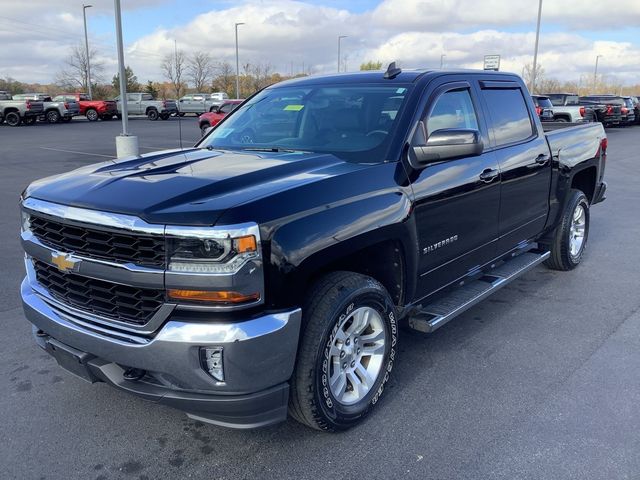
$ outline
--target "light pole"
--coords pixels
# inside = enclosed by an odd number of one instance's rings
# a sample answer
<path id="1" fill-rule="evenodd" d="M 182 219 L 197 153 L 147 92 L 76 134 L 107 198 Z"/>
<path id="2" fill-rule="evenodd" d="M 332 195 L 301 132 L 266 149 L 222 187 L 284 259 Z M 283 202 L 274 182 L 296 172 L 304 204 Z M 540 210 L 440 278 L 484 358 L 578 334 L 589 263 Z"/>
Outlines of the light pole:
<path id="1" fill-rule="evenodd" d="M 117 48 L 118 57 L 119 73 L 120 99 L 122 123 L 122 133 L 116 139 L 116 149 L 118 158 L 130 156 L 138 156 L 139 152 L 137 137 L 129 135 L 128 130 L 128 112 L 126 82 L 122 30 L 120 0 L 114 0 Z"/>
<path id="2" fill-rule="evenodd" d="M 238 37 L 238 26 L 246 24 L 243 22 L 237 22 L 239 23 L 235 23 L 235 38 L 236 60 L 236 98 L 240 98 L 239 85 L 239 60 Z"/>
<path id="3" fill-rule="evenodd" d="M 338 73 L 340 72 L 341 54 L 341 40 L 344 38 L 348 38 L 348 36 L 344 35 L 339 35 L 338 38 Z"/>
<path id="4" fill-rule="evenodd" d="M 85 36 L 85 45 L 87 65 L 87 71 L 86 80 L 87 82 L 89 99 L 92 99 L 91 74 L 90 73 L 90 58 L 88 42 L 87 26 L 86 15 L 86 9 L 92 7 L 92 5 L 83 5 L 84 32 Z"/>
<path id="5" fill-rule="evenodd" d="M 603 55 L 597 55 L 596 57 L 594 75 L 594 89 L 593 94 L 596 94 L 597 86 L 597 75 L 599 58 L 603 57 Z"/>
<path id="6" fill-rule="evenodd" d="M 442 54 L 440 58 L 440 69 L 443 69 L 444 63 L 444 58 L 447 56 L 444 54 Z"/>
<path id="7" fill-rule="evenodd" d="M 539 4 L 537 20 L 536 34 L 535 43 L 533 63 L 533 68 L 531 78 L 531 93 L 534 94 L 535 92 L 535 87 L 537 67 L 537 61 L 539 41 L 540 29 L 541 20 L 542 4 L 542 0 L 539 0 Z"/>

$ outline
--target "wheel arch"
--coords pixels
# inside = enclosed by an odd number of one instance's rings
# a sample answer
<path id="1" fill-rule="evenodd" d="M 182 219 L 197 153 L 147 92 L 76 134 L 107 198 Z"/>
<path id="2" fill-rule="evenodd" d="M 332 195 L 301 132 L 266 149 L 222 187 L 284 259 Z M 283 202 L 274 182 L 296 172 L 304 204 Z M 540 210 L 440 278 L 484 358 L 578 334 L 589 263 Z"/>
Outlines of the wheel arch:
<path id="1" fill-rule="evenodd" d="M 590 166 L 577 172 L 573 176 L 571 182 L 571 188 L 574 189 L 581 190 L 587 198 L 590 204 L 591 204 L 594 198 L 597 180 L 597 168 L 594 166 Z"/>

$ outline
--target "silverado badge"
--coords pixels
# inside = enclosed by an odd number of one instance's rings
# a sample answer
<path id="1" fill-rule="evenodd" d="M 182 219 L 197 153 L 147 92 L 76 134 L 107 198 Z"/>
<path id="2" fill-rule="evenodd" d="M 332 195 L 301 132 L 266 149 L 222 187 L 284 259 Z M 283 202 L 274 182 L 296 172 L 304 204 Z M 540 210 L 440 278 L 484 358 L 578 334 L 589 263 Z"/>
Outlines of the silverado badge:
<path id="1" fill-rule="evenodd" d="M 52 263 L 62 272 L 66 272 L 73 271 L 77 265 L 82 261 L 74 258 L 69 254 L 58 252 L 52 252 Z"/>

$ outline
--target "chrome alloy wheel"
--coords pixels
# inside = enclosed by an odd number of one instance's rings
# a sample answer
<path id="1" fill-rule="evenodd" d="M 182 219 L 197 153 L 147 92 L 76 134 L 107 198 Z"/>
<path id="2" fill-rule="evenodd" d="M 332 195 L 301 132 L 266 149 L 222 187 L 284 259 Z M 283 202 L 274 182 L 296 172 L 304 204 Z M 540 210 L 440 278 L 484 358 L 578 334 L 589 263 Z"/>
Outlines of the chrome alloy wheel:
<path id="1" fill-rule="evenodd" d="M 330 390 L 335 400 L 345 405 L 352 405 L 363 399 L 374 386 L 382 369 L 384 358 L 386 336 L 384 322 L 380 314 L 374 309 L 370 307 L 360 307 L 351 312 L 338 327 L 330 341 L 329 358 L 329 384 Z"/>
<path id="2" fill-rule="evenodd" d="M 586 213 L 583 205 L 579 204 L 576 207 L 573 213 L 570 231 L 569 245 L 571 257 L 577 257 L 580 253 L 583 247 L 585 238 L 586 218 Z"/>

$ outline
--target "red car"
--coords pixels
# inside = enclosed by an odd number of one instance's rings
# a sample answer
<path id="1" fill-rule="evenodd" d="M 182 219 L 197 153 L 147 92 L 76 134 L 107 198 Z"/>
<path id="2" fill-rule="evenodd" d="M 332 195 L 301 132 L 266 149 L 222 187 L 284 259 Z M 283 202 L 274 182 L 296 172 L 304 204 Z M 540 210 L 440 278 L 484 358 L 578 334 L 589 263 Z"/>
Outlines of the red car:
<path id="1" fill-rule="evenodd" d="M 67 94 L 62 94 L 55 97 L 53 101 L 65 101 L 74 100 L 78 102 L 80 106 L 80 115 L 85 115 L 89 121 L 96 121 L 100 118 L 103 120 L 110 120 L 117 115 L 117 105 L 115 101 L 95 100 L 90 100 L 88 95 L 83 93 L 71 93 Z"/>
<path id="2" fill-rule="evenodd" d="M 208 128 L 212 127 L 218 124 L 225 116 L 236 108 L 240 104 L 245 100 L 243 99 L 233 99 L 224 101 L 218 108 L 212 111 L 201 114 L 198 118 L 198 124 L 202 134 L 204 136 Z"/>

